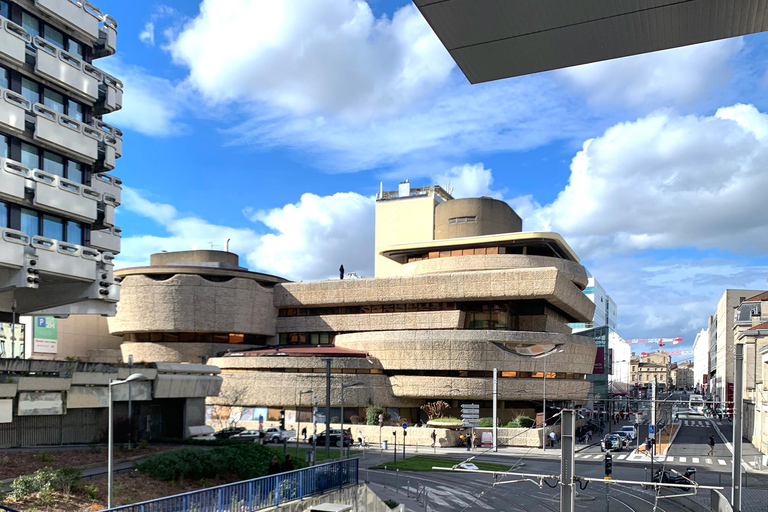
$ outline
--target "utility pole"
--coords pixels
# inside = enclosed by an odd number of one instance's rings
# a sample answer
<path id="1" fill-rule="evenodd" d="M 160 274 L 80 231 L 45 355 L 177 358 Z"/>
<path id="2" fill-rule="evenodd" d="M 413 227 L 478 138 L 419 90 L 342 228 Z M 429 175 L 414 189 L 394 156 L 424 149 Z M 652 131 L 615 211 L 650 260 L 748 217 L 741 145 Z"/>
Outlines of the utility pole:
<path id="1" fill-rule="evenodd" d="M 497 436 L 498 416 L 497 418 L 498 386 L 498 369 L 494 367 L 493 372 L 493 451 L 497 452 L 498 447 Z"/>
<path id="2" fill-rule="evenodd" d="M 741 512 L 742 476 L 741 466 L 742 454 L 743 416 L 742 410 L 743 404 L 743 383 L 744 361 L 744 344 L 737 343 L 733 345 L 735 349 L 734 374 L 734 392 L 733 415 L 733 450 L 732 473 L 732 497 L 731 504 L 734 512 Z"/>
<path id="3" fill-rule="evenodd" d="M 326 365 L 326 393 L 325 416 L 325 446 L 326 458 L 330 457 L 330 411 L 331 389 L 331 359 L 325 359 Z"/>
<path id="4" fill-rule="evenodd" d="M 574 410 L 562 410 L 561 419 L 561 481 L 560 504 L 560 512 L 573 512 L 575 507 L 575 497 L 573 476 L 575 452 L 575 431 Z"/>

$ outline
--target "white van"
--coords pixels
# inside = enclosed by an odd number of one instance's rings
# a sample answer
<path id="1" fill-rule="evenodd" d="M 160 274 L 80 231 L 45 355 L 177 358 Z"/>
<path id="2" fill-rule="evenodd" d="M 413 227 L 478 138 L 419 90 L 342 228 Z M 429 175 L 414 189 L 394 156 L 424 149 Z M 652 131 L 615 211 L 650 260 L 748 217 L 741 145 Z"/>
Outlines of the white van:
<path id="1" fill-rule="evenodd" d="M 621 428 L 620 431 L 628 433 L 633 441 L 637 438 L 637 432 L 635 426 L 631 425 L 626 425 Z"/>

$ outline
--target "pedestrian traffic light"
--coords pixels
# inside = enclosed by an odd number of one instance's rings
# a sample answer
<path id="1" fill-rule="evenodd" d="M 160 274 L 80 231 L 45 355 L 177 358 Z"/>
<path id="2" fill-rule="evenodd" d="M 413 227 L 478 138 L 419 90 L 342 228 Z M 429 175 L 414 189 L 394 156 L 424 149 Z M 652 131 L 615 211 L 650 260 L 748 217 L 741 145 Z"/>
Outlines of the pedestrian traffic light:
<path id="1" fill-rule="evenodd" d="M 607 477 L 611 476 L 612 472 L 612 457 L 609 451 L 605 456 L 604 464 L 605 470 L 605 476 Z"/>
<path id="2" fill-rule="evenodd" d="M 280 428 L 284 430 L 285 428 L 285 410 L 281 410 L 280 413 L 280 418 L 279 420 Z"/>

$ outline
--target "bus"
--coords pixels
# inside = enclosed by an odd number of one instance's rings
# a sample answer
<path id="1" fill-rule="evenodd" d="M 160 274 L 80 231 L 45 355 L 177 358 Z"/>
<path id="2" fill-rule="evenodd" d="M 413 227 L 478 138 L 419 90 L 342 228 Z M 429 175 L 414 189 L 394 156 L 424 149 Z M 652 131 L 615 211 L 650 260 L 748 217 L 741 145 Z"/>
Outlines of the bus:
<path id="1" fill-rule="evenodd" d="M 691 394 L 689 398 L 689 412 L 693 414 L 704 414 L 704 410 L 705 404 L 702 395 Z"/>

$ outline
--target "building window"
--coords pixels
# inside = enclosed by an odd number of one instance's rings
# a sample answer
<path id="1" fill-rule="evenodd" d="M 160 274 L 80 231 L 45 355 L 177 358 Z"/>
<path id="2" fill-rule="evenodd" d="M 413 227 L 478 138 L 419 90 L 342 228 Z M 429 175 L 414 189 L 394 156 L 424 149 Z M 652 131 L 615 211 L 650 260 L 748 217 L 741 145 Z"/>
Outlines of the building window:
<path id="1" fill-rule="evenodd" d="M 45 214 L 43 217 L 43 236 L 58 240 L 64 240 L 64 221 L 60 218 Z"/>
<path id="2" fill-rule="evenodd" d="M 9 88 L 9 72 L 6 68 L 0 67 L 0 87 L 7 88 L 5 89 Z"/>
<path id="3" fill-rule="evenodd" d="M 25 233 L 30 237 L 39 235 L 39 221 L 38 212 L 25 208 L 21 208 L 21 221 L 20 230 Z"/>
<path id="4" fill-rule="evenodd" d="M 475 223 L 476 221 L 476 216 L 461 216 L 463 217 L 458 217 L 450 218 L 448 222 L 449 225 L 469 223 Z"/>
<path id="5" fill-rule="evenodd" d="M 0 227 L 8 227 L 8 218 L 9 212 L 8 205 L 4 202 L 0 202 Z"/>
<path id="6" fill-rule="evenodd" d="M 39 36 L 40 32 L 40 24 L 38 20 L 29 14 L 23 11 L 22 16 L 22 27 L 29 33 L 32 38 Z"/>
<path id="7" fill-rule="evenodd" d="M 46 150 L 43 154 L 43 170 L 49 173 L 57 175 L 65 178 L 65 159 L 62 157 Z"/>
<path id="8" fill-rule="evenodd" d="M 66 242 L 73 243 L 79 245 L 83 245 L 83 229 L 81 224 L 77 222 L 73 221 L 67 221 L 66 226 Z"/>
<path id="9" fill-rule="evenodd" d="M 37 83 L 27 78 L 22 78 L 21 83 L 21 93 L 31 104 L 39 103 L 40 96 L 39 93 L 39 87 Z"/>
<path id="10" fill-rule="evenodd" d="M 65 115 L 65 104 L 63 95 L 55 92 L 47 88 L 44 88 L 43 99 L 43 104 L 49 108 L 58 112 Z"/>
<path id="11" fill-rule="evenodd" d="M 0 0 L 0 16 L 2 16 L 6 18 L 9 18 L 9 6 L 7 2 L 3 0 Z"/>
<path id="12" fill-rule="evenodd" d="M 9 155 L 8 148 L 9 150 L 8 137 L 1 134 L 0 135 L 0 157 L 8 158 Z"/>
<path id="13" fill-rule="evenodd" d="M 67 109 L 67 115 L 72 118 L 78 121 L 83 122 L 83 106 L 79 103 L 72 100 L 68 100 Z"/>
<path id="14" fill-rule="evenodd" d="M 47 41 L 63 50 L 66 50 L 65 42 L 66 42 L 65 36 L 59 31 L 50 26 L 46 25 L 44 27 L 44 39 Z"/>

